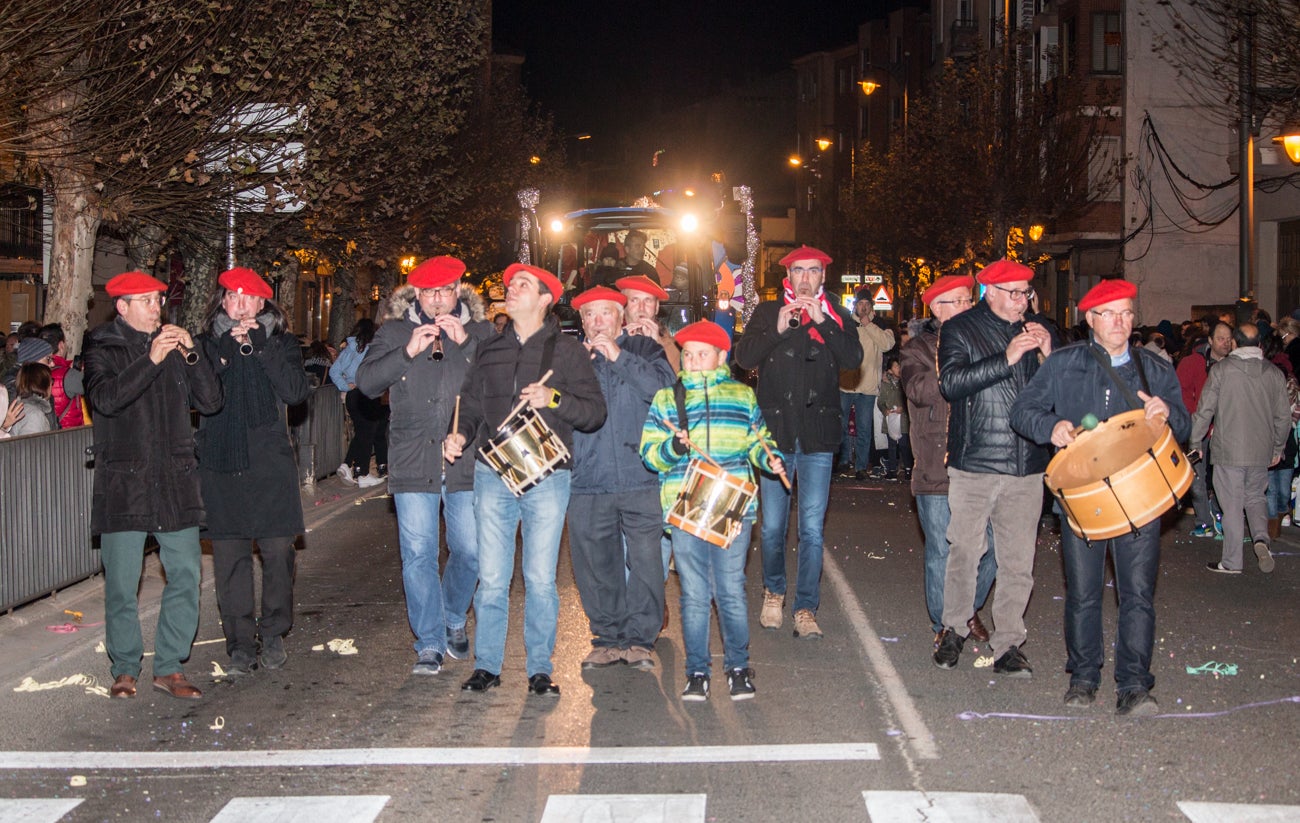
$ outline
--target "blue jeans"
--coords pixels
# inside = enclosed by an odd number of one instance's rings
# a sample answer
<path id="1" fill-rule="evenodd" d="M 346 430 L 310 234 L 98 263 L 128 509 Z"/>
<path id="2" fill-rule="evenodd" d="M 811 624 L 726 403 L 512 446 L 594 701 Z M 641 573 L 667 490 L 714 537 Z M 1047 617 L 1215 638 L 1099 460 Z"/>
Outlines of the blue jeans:
<path id="1" fill-rule="evenodd" d="M 944 585 L 949 552 L 947 532 L 951 514 L 947 495 L 935 494 L 919 494 L 915 499 L 917 512 L 925 538 L 925 593 L 928 614 L 932 624 L 932 630 L 937 633 L 943 630 Z M 975 600 L 972 606 L 972 614 L 983 608 L 997 573 L 996 557 L 994 552 L 991 524 L 987 533 L 988 546 L 977 567 Z"/>
<path id="2" fill-rule="evenodd" d="M 785 468 L 798 494 L 798 545 L 796 590 L 793 611 L 806 609 L 815 613 L 819 605 L 819 590 L 823 556 L 823 530 L 828 501 L 833 456 L 831 452 L 803 453 L 797 443 L 794 453 L 786 456 Z M 761 536 L 764 584 L 765 589 L 776 594 L 784 594 L 787 588 L 786 561 L 786 542 L 791 496 L 779 479 L 761 475 L 760 486 L 762 518 Z"/>
<path id="3" fill-rule="evenodd" d="M 842 469 L 847 469 L 850 465 L 857 470 L 864 470 L 870 468 L 870 462 L 874 416 L 873 409 L 876 403 L 876 396 L 852 392 L 840 391 L 843 431 L 839 462 Z M 856 432 L 854 438 L 849 438 L 850 409 L 854 410 Z"/>
<path id="4" fill-rule="evenodd" d="M 495 471 L 483 463 L 476 463 L 473 494 L 477 523 L 479 574 L 479 586 L 473 600 L 476 614 L 475 667 L 499 675 L 502 669 L 508 627 L 510 587 L 515 565 L 516 534 L 522 524 L 522 565 L 525 585 L 524 632 L 527 675 L 551 674 L 559 605 L 559 599 L 555 581 L 559 549 L 570 492 L 570 470 L 558 470 L 516 499 Z"/>
<path id="5" fill-rule="evenodd" d="M 749 629 L 744 588 L 745 583 L 744 566 L 753 525 L 753 517 L 744 519 L 740 532 L 727 549 L 721 548 L 675 528 L 672 533 L 672 544 L 681 591 L 680 606 L 685 655 L 686 674 L 711 673 L 711 656 L 709 646 L 709 625 L 712 603 L 716 602 L 720 629 L 724 647 L 724 666 L 726 670 L 749 667 Z"/>
<path id="6" fill-rule="evenodd" d="M 1106 549 L 1108 542 L 1115 570 L 1115 586 L 1119 601 L 1118 628 L 1115 650 L 1115 679 L 1118 693 L 1152 688 L 1155 681 L 1150 672 L 1155 628 L 1153 597 L 1158 572 L 1160 523 L 1158 519 L 1132 534 L 1088 544 L 1064 524 L 1061 531 L 1066 582 L 1065 629 L 1067 648 L 1067 667 L 1072 685 L 1098 687 L 1104 656 L 1102 615 L 1105 590 Z"/>
<path id="7" fill-rule="evenodd" d="M 447 628 L 463 628 L 478 576 L 478 567 L 472 490 L 446 493 L 394 493 L 394 500 L 398 521 L 403 580 L 409 625 L 416 638 L 414 649 L 418 653 L 429 648 L 444 654 Z M 439 576 L 439 504 L 445 504 L 449 557 L 443 573 Z"/>
<path id="8" fill-rule="evenodd" d="M 1291 486 L 1294 469 L 1287 467 L 1268 470 L 1267 513 L 1270 518 L 1278 518 L 1291 513 L 1290 500 Z"/>

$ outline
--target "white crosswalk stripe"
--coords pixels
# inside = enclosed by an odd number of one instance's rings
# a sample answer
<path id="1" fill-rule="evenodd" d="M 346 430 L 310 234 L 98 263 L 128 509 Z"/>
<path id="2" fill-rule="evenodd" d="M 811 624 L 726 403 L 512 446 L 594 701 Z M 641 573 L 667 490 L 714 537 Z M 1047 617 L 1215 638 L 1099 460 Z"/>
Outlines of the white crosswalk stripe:
<path id="1" fill-rule="evenodd" d="M 84 801 L 80 799 L 23 799 L 0 799 L 0 823 L 54 823 Z"/>
<path id="2" fill-rule="evenodd" d="M 864 791 L 863 795 L 870 820 L 874 823 L 976 823 L 983 821 L 1006 823 L 1038 823 L 1039 819 L 1024 795 L 989 793 L 891 791 Z"/>
<path id="3" fill-rule="evenodd" d="M 212 819 L 211 823 L 367 823 L 376 819 L 389 800 L 389 796 L 359 795 L 355 796 L 311 796 L 243 797 L 234 798 Z"/>
<path id="4" fill-rule="evenodd" d="M 1192 823 L 1300 823 L 1300 806 L 1288 805 L 1267 805 L 1179 801 L 1176 805 Z"/>
<path id="5" fill-rule="evenodd" d="M 605 823 L 704 823 L 707 797 L 702 794 L 642 795 L 550 795 L 540 823 L 567 823 L 571 821 L 588 821 Z"/>

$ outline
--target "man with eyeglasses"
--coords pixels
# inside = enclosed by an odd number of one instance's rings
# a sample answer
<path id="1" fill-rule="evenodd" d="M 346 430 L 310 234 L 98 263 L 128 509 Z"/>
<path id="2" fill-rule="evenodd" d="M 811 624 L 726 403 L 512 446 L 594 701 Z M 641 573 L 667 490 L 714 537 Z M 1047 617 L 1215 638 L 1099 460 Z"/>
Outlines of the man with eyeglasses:
<path id="1" fill-rule="evenodd" d="M 791 481 L 796 479 L 799 513 L 796 591 L 793 606 L 795 638 L 820 639 L 823 634 L 815 618 L 818 609 L 823 552 L 823 531 L 828 501 L 833 458 L 841 443 L 842 419 L 839 389 L 839 371 L 858 367 L 864 355 L 854 319 L 824 293 L 825 267 L 833 261 L 825 252 L 804 245 L 785 256 L 779 263 L 787 269 L 783 298 L 757 306 L 735 348 L 735 362 L 743 369 L 758 369 L 757 399 L 766 423 L 786 458 L 785 465 Z M 792 495 L 776 477 L 763 474 L 760 479 L 764 597 L 759 624 L 772 631 L 781 628 L 787 588 L 786 537 Z"/>
<path id="2" fill-rule="evenodd" d="M 467 267 L 457 257 L 439 256 L 425 260 L 410 271 L 406 284 L 395 290 L 385 306 L 384 320 L 356 371 L 357 388 L 367 396 L 378 397 L 388 390 L 390 410 L 389 486 L 397 513 L 403 582 L 409 626 L 415 637 L 413 675 L 437 675 L 442 669 L 445 654 L 461 661 L 469 656 L 467 614 L 478 579 L 476 524 L 473 503 L 473 461 L 445 464 L 441 447 L 455 415 L 456 400 L 481 342 L 493 335 L 481 296 L 460 280 Z M 439 575 L 439 510 L 447 523 L 448 561 Z"/>
<path id="3" fill-rule="evenodd" d="M 155 535 L 165 576 L 154 644 L 153 687 L 180 699 L 199 699 L 203 693 L 186 679 L 181 663 L 189 658 L 198 623 L 201 548 L 199 530 L 204 518 L 190 409 L 205 415 L 216 413 L 223 403 L 222 388 L 208 360 L 183 356 L 195 348 L 190 333 L 180 326 L 160 323 L 166 284 L 139 271 L 117 275 L 105 286 L 118 315 L 88 333 L 84 353 L 86 395 L 94 411 L 94 466 L 91 531 L 99 536 L 105 583 L 105 644 L 114 678 L 110 697 L 134 698 L 144 652 L 138 613 L 138 591 L 146 536 Z"/>
<path id="4" fill-rule="evenodd" d="M 995 627 L 990 638 L 995 674 L 1017 678 L 1031 678 L 1032 670 L 1020 647 L 1028 637 L 1023 618 L 1032 589 L 1036 536 L 1043 498 L 1042 476 L 1048 461 L 1048 450 L 1012 431 L 1008 416 L 1018 394 L 1037 372 L 1041 359 L 1051 353 L 1055 340 L 1045 321 L 1027 311 L 1033 296 L 1033 270 L 1013 260 L 1000 260 L 984 268 L 976 279 L 986 287 L 983 300 L 969 310 L 948 320 L 940 330 L 938 360 L 940 390 L 951 406 L 947 440 L 950 519 L 948 531 L 950 550 L 945 572 L 943 628 L 933 659 L 935 665 L 946 670 L 956 666 L 970 628 L 967 624 L 976 595 L 979 563 L 987 548 L 987 535 L 991 525 L 998 579 L 993 608 Z"/>
<path id="5" fill-rule="evenodd" d="M 1137 286 L 1122 279 L 1103 280 L 1079 299 L 1078 307 L 1091 331 L 1090 338 L 1055 351 L 1016 399 L 1011 416 L 1012 427 L 1032 442 L 1068 449 L 1085 417 L 1104 421 L 1121 412 L 1144 408 L 1146 418 L 1166 418 L 1177 442 L 1185 440 L 1191 423 L 1173 367 L 1167 361 L 1141 346 L 1130 346 Z M 1069 686 L 1063 701 L 1068 708 L 1084 708 L 1094 703 L 1105 658 L 1102 623 L 1107 548 L 1112 556 L 1119 611 L 1115 650 L 1116 715 L 1151 716 L 1160 710 L 1150 692 L 1155 683 L 1151 671 L 1155 624 L 1153 597 L 1158 572 L 1160 523 L 1159 518 L 1139 529 L 1109 540 L 1092 542 L 1078 536 L 1068 527 L 1062 529 L 1062 549 L 1066 581 L 1065 632 Z"/>
<path id="6" fill-rule="evenodd" d="M 909 407 L 910 431 L 916 463 L 911 482 L 917 513 L 925 537 L 924 573 L 926 604 L 936 645 L 943 629 L 944 588 L 949 549 L 947 534 L 951 514 L 948 499 L 949 481 L 946 465 L 949 405 L 940 392 L 936 363 L 940 331 L 943 324 L 972 307 L 971 290 L 976 281 L 971 276 L 947 275 L 935 280 L 921 297 L 931 314 L 919 334 L 904 345 L 901 351 L 902 383 Z M 991 544 L 981 557 L 977 571 L 975 595 L 967 625 L 970 637 L 986 642 L 990 635 L 977 614 L 985 603 L 996 574 L 996 563 Z"/>

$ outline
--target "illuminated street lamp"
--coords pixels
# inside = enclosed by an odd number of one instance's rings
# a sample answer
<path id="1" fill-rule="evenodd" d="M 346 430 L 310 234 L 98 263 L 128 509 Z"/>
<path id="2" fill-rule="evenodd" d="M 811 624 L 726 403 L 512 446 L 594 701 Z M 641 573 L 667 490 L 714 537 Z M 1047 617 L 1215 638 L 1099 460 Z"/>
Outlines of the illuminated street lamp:
<path id="1" fill-rule="evenodd" d="M 905 143 L 907 138 L 909 99 L 909 81 L 905 60 L 893 67 L 871 63 L 863 67 L 864 73 L 871 71 L 882 72 L 892 81 L 901 82 L 903 90 L 902 105 L 903 139 Z M 857 83 L 864 94 L 869 97 L 883 86 L 869 77 L 865 77 Z M 904 60 L 910 53 L 905 52 Z"/>
<path id="2" fill-rule="evenodd" d="M 1293 164 L 1300 165 L 1300 117 L 1292 117 L 1285 123 L 1280 134 L 1272 139 L 1272 142 L 1280 145 L 1287 156 Z"/>

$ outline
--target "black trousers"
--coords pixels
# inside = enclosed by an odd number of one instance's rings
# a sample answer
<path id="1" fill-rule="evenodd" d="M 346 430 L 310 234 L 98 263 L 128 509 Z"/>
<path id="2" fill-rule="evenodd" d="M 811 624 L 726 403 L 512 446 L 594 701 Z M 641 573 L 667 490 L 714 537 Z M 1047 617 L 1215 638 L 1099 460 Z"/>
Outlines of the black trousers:
<path id="1" fill-rule="evenodd" d="M 257 618 L 254 581 L 253 539 L 221 539 L 212 541 L 215 585 L 227 652 L 233 658 L 246 655 L 249 661 L 256 659 L 258 633 L 264 638 L 286 635 L 293 623 L 293 583 L 295 564 L 294 537 L 278 537 L 257 539 L 262 561 L 261 619 Z"/>
<path id="2" fill-rule="evenodd" d="M 359 467 L 362 475 L 369 472 L 370 459 L 373 452 L 377 468 L 386 467 L 388 462 L 388 425 L 390 413 L 389 407 L 378 400 L 369 398 L 357 389 L 350 389 L 346 395 L 345 406 L 353 425 L 354 434 L 345 457 L 345 463 L 350 467 Z"/>

